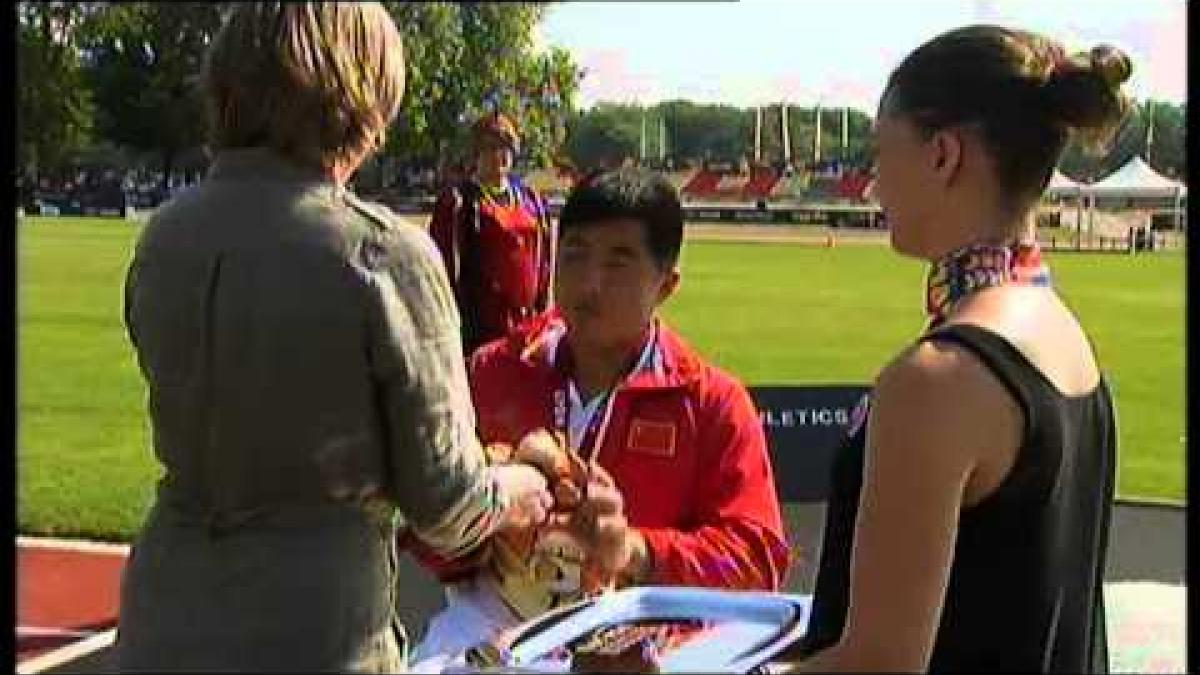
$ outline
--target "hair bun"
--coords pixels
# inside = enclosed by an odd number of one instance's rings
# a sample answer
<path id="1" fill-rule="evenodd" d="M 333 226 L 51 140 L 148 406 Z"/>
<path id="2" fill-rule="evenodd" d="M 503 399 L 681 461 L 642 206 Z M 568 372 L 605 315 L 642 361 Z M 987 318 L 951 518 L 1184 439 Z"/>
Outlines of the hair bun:
<path id="1" fill-rule="evenodd" d="M 1108 45 L 1100 45 L 1087 52 L 1058 60 L 1042 87 L 1049 113 L 1061 125 L 1073 130 L 1076 137 L 1085 147 L 1101 153 L 1119 129 L 1130 109 L 1129 99 L 1122 93 L 1121 85 L 1129 79 L 1132 73 L 1132 62 L 1123 51 Z"/>
<path id="2" fill-rule="evenodd" d="M 1089 54 L 1090 65 L 1092 70 L 1101 77 L 1110 88 L 1115 89 L 1130 79 L 1132 72 L 1132 63 L 1128 56 L 1122 51 L 1110 45 L 1098 45 L 1091 50 Z"/>

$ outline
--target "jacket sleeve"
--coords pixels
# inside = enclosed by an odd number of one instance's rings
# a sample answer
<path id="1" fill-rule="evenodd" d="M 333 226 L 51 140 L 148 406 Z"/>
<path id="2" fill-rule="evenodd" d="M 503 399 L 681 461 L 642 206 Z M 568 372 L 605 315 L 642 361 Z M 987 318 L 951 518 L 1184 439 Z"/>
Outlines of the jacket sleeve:
<path id="1" fill-rule="evenodd" d="M 429 237 L 421 230 L 401 225 L 382 232 L 378 241 L 365 242 L 361 262 L 367 271 L 369 292 L 367 301 L 368 357 L 377 390 L 377 399 L 384 427 L 385 457 L 393 499 L 403 515 L 411 535 L 442 556 L 458 557 L 474 549 L 494 531 L 504 505 L 475 433 L 475 420 L 461 351 L 458 315 L 444 272 Z"/>
<path id="2" fill-rule="evenodd" d="M 475 547 L 457 558 L 444 556 L 422 541 L 410 531 L 405 531 L 400 535 L 399 548 L 408 552 L 421 566 L 434 575 L 443 584 L 450 584 L 473 577 L 489 561 L 490 547 L 483 545 Z"/>
<path id="3" fill-rule="evenodd" d="M 490 546 L 480 546 L 456 557 L 440 554 L 412 536 L 401 539 L 401 545 L 410 552 L 419 563 L 438 578 L 443 583 L 450 583 L 474 576 L 490 559 Z M 490 377 L 497 359 L 495 352 L 500 349 L 498 344 L 484 345 L 472 355 L 468 362 L 470 385 L 473 399 L 479 412 L 480 434 L 486 439 L 489 435 L 482 422 L 487 418 L 485 405 L 488 405 L 487 387 L 491 382 Z"/>
<path id="4" fill-rule="evenodd" d="M 700 428 L 702 472 L 695 490 L 695 526 L 686 530 L 666 528 L 640 528 L 652 560 L 651 584 L 714 587 L 748 590 L 777 590 L 781 585 L 790 560 L 764 434 L 753 404 L 743 387 L 731 381 L 724 381 L 717 391 L 710 391 L 699 420 L 712 420 Z"/>
<path id="5" fill-rule="evenodd" d="M 553 305 L 553 282 L 555 266 L 557 261 L 556 251 L 557 241 L 556 223 L 549 215 L 547 202 L 533 189 L 529 188 L 533 200 L 537 210 L 540 240 L 539 245 L 540 254 L 538 264 L 538 290 L 535 302 L 535 307 L 538 312 L 544 312 Z"/>
<path id="6" fill-rule="evenodd" d="M 457 224 L 462 206 L 461 191 L 451 187 L 442 191 L 435 202 L 429 225 L 429 233 L 442 257 L 452 295 L 457 295 L 460 276 L 461 261 L 458 240 Z"/>

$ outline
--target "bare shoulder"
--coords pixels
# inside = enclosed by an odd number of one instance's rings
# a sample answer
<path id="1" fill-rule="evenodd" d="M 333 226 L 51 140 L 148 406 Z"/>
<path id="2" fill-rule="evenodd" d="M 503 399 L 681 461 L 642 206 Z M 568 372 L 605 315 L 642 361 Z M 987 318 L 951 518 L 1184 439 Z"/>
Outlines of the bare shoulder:
<path id="1" fill-rule="evenodd" d="M 876 398 L 889 397 L 923 403 L 952 403 L 963 400 L 962 396 L 976 394 L 987 389 L 987 384 L 994 379 L 980 361 L 967 349 L 955 343 L 935 340 L 928 340 L 914 344 L 900 354 L 881 371 L 876 382 Z"/>
<path id="2" fill-rule="evenodd" d="M 989 289 L 972 298 L 950 322 L 973 325 L 986 329 L 1003 338 L 1064 394 L 1077 395 L 1093 390 L 1098 384 L 1100 376 L 1099 366 L 1086 332 L 1072 311 L 1052 289 L 1013 286 Z"/>
<path id="3" fill-rule="evenodd" d="M 927 460 L 944 460 L 948 463 L 970 468 L 985 460 L 1000 439 L 1019 439 L 1021 416 L 1018 404 L 1002 383 L 967 349 L 957 344 L 943 341 L 924 341 L 914 345 L 902 353 L 881 372 L 876 382 L 869 434 L 871 445 L 875 452 L 886 452 L 893 447 L 910 457 L 918 455 Z"/>

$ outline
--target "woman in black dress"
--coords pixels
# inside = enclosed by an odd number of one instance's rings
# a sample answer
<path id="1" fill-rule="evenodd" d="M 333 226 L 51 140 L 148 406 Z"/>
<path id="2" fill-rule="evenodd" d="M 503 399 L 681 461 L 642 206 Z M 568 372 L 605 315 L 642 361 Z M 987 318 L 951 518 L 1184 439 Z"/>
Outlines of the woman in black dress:
<path id="1" fill-rule="evenodd" d="M 879 169 L 876 191 L 887 215 L 895 251 L 931 262 L 926 299 L 929 328 L 882 369 L 851 438 L 835 465 L 810 629 L 796 661 L 780 670 L 1085 672 L 1106 671 L 1101 587 L 1114 482 L 1115 436 L 1113 404 L 1087 335 L 1055 290 L 1036 244 L 1034 210 L 1069 137 L 1099 149 L 1108 144 L 1130 108 L 1119 87 L 1131 74 L 1129 58 L 1107 46 L 1069 57 L 1058 43 L 1030 33 L 993 26 L 972 26 L 943 34 L 914 51 L 891 74 L 876 121 Z"/>

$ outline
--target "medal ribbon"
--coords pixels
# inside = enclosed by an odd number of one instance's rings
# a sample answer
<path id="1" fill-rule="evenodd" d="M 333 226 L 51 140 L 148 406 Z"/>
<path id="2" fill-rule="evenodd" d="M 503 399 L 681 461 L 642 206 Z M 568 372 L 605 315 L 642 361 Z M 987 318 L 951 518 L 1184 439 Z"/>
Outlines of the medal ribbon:
<path id="1" fill-rule="evenodd" d="M 578 448 L 572 448 L 589 464 L 597 459 L 611 421 L 617 391 L 628 378 L 650 363 L 658 351 L 656 325 L 651 331 L 640 353 L 639 357 L 612 386 L 601 395 L 600 402 L 591 414 L 580 438 Z M 554 424 L 556 429 L 564 438 L 569 439 L 569 414 L 571 381 L 565 376 L 562 383 L 554 392 Z"/>

